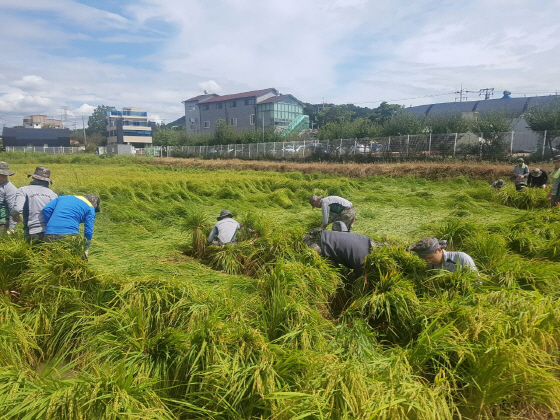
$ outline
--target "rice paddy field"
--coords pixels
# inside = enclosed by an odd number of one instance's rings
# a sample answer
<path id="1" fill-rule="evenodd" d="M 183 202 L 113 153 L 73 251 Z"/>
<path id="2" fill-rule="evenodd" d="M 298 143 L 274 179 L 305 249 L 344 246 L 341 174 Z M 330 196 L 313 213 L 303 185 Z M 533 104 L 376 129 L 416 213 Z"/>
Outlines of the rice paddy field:
<path id="1" fill-rule="evenodd" d="M 275 163 L 203 163 L 194 160 L 160 161 L 142 158 L 2 154 L 16 173 L 11 179 L 17 187 L 28 184 L 27 176 L 39 163 L 52 169 L 53 189 L 58 195 L 96 193 L 102 198 L 88 261 L 81 260 L 82 241 L 28 246 L 18 224 L 17 235 L 0 237 L 0 419 L 550 419 L 560 417 L 559 345 L 560 341 L 560 208 L 549 209 L 545 190 L 515 191 L 512 184 L 496 193 L 488 182 L 511 172 L 509 165 L 441 164 L 315 166 Z M 306 200 L 312 194 L 340 195 L 352 201 L 358 213 L 354 231 L 385 243 L 366 259 L 365 276 L 354 280 L 306 247 L 300 238 L 309 228 L 320 225 L 320 210 L 311 208 Z M 452 273 L 428 270 L 424 262 L 405 250 L 410 243 L 428 236 L 449 240 L 449 248 L 469 253 L 480 269 L 480 276 L 468 271 Z M 224 207 L 253 232 L 241 231 L 238 245 L 223 248 L 207 245 L 206 237 Z"/>

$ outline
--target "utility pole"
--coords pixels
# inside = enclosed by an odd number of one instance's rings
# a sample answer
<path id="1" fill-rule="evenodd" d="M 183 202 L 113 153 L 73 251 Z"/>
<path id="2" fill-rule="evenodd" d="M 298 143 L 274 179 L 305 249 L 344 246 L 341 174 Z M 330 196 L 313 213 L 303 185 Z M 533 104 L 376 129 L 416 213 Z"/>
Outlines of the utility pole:
<path id="1" fill-rule="evenodd" d="M 87 146 L 86 137 L 85 125 L 84 116 L 82 115 L 83 132 L 84 138 L 84 146 Z"/>
<path id="2" fill-rule="evenodd" d="M 487 100 L 494 95 L 493 94 L 494 88 L 485 88 L 479 90 L 479 96 L 483 96 L 482 95 L 484 92 L 485 100 Z"/>

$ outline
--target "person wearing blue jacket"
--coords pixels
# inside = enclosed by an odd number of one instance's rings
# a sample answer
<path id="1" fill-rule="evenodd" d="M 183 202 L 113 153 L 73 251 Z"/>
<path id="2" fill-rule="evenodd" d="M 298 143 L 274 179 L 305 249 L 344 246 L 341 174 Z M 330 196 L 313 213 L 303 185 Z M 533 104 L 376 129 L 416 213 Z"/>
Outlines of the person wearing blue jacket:
<path id="1" fill-rule="evenodd" d="M 60 196 L 47 204 L 43 209 L 43 216 L 46 224 L 45 237 L 45 241 L 55 241 L 61 239 L 66 235 L 75 235 L 79 234 L 79 224 L 84 223 L 84 236 L 86 240 L 86 248 L 84 256 L 87 258 L 90 244 L 92 239 L 96 214 L 99 210 L 100 198 L 94 194 L 88 194 L 84 196 Z"/>

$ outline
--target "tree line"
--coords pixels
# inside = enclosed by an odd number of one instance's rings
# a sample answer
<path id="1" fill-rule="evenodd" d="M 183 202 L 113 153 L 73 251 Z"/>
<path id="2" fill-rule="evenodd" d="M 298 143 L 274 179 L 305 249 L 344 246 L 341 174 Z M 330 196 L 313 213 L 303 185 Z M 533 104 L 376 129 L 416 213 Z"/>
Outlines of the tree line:
<path id="1" fill-rule="evenodd" d="M 306 134 L 322 140 L 330 140 L 348 138 L 373 138 L 377 137 L 422 134 L 462 133 L 471 132 L 480 134 L 489 141 L 498 141 L 499 133 L 511 131 L 515 119 L 510 115 L 498 112 L 492 112 L 464 117 L 460 114 L 439 116 L 419 116 L 411 114 L 399 105 L 382 102 L 377 108 L 360 107 L 352 104 L 337 105 L 331 104 L 305 104 L 304 113 L 309 116 L 314 130 Z M 156 125 L 153 136 L 153 144 L 161 146 L 212 145 L 260 143 L 302 139 L 295 134 L 284 137 L 272 128 L 261 130 L 238 130 L 227 124 L 225 120 L 218 120 L 214 134 L 188 135 L 184 126 Z M 560 98 L 543 105 L 530 107 L 523 116 L 531 130 L 539 132 L 547 131 L 547 148 L 552 152 L 553 140 L 560 136 Z M 116 109 L 111 106 L 99 105 L 88 119 L 87 138 L 86 146 L 93 147 L 106 144 L 106 112 Z M 84 140 L 80 130 L 76 130 L 75 136 L 77 140 Z"/>

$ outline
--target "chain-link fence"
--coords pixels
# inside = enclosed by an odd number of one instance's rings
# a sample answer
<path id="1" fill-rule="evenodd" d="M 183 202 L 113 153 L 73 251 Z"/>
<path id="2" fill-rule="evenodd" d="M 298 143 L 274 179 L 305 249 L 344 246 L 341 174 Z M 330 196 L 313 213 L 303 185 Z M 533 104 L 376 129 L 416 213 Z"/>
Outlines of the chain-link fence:
<path id="1" fill-rule="evenodd" d="M 6 151 L 17 151 L 31 153 L 61 154 L 71 154 L 80 152 L 85 149 L 82 147 L 44 147 L 32 146 L 28 147 L 22 146 L 5 146 L 3 149 Z"/>
<path id="2" fill-rule="evenodd" d="M 264 143 L 169 147 L 152 147 L 140 152 L 149 156 L 168 157 L 172 156 L 205 158 L 270 159 L 309 160 L 313 159 L 330 160 L 344 160 L 385 159 L 395 158 L 402 159 L 426 157 L 455 158 L 471 157 L 476 158 L 505 158 L 509 156 L 523 154 L 535 154 L 543 158 L 560 153 L 560 137 L 556 137 L 545 132 L 512 132 L 485 134 L 470 133 L 428 134 L 381 137 L 377 138 L 328 140 L 308 140 Z"/>

